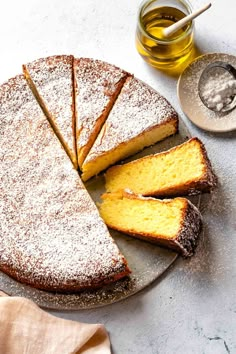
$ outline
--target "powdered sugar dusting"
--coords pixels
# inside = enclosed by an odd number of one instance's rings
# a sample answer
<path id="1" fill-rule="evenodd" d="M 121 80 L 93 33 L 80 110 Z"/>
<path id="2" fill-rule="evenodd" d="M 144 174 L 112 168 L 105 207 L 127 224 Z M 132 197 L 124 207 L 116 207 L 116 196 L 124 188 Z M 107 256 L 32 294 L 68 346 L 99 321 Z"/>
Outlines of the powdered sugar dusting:
<path id="1" fill-rule="evenodd" d="M 0 134 L 2 141 L 0 152 L 1 167 L 0 178 L 0 216 L 1 220 L 0 257 L 0 265 L 5 255 L 5 265 L 10 264 L 10 256 L 14 266 L 18 265 L 16 276 L 21 276 L 21 280 L 26 282 L 35 279 L 45 285 L 45 279 L 54 288 L 58 288 L 59 281 L 63 281 L 67 288 L 72 284 L 76 285 L 71 275 L 76 273 L 72 265 L 72 259 L 77 261 L 78 274 L 82 279 L 91 283 L 95 279 L 91 275 L 94 268 L 85 269 L 78 257 L 79 250 L 70 245 L 67 238 L 77 245 L 83 236 L 82 247 L 86 250 L 87 233 L 95 234 L 93 222 L 98 216 L 94 212 L 94 205 L 84 190 L 76 172 L 72 169 L 64 152 L 59 145 L 40 109 L 36 104 L 22 76 L 18 76 L 0 87 Z M 120 249 L 124 250 L 133 271 L 131 278 L 125 278 L 113 284 L 94 291 L 88 290 L 74 294 L 61 294 L 42 291 L 17 282 L 0 272 L 1 283 L 7 293 L 17 296 L 24 296 L 32 299 L 41 306 L 62 309 L 75 309 L 99 306 L 117 301 L 131 295 L 144 287 L 159 276 L 173 261 L 177 256 L 172 252 L 135 240 L 129 238 Z M 99 268 L 101 261 L 107 272 L 111 261 L 105 250 L 96 245 L 96 249 L 102 251 L 102 257 L 91 252 L 79 256 L 89 256 L 91 260 L 97 259 Z M 118 261 L 116 270 L 120 265 L 124 270 L 124 263 L 121 255 L 117 255 L 117 247 L 109 243 L 111 251 Z M 87 226 L 83 229 L 78 223 L 89 214 Z M 114 236 L 120 247 L 125 237 L 118 235 L 117 240 Z M 3 247 L 1 238 L 8 239 L 9 245 Z M 61 262 L 60 270 L 56 269 L 54 262 Z M 57 235 L 60 231 L 65 232 L 64 238 Z M 27 176 L 30 172 L 31 181 L 29 186 Z M 64 252 L 70 252 L 70 257 L 64 257 Z M 37 188 L 37 179 L 40 174 L 40 184 Z M 95 226 L 101 230 L 99 218 L 99 223 Z M 49 258 L 42 261 L 42 255 Z M 26 271 L 29 262 L 30 272 Z M 15 167 L 17 158 L 20 163 Z M 21 261 L 24 254 L 25 262 Z M 3 195 L 6 199 L 7 205 L 3 199 Z M 92 262 L 87 262 L 89 268 Z M 31 263 L 34 255 L 35 262 Z M 34 227 L 30 228 L 34 220 Z M 93 227 L 90 231 L 90 222 Z M 22 279 L 25 274 L 28 278 Z M 54 239 L 55 234 L 59 240 Z M 81 276 L 84 269 L 85 275 Z M 26 191 L 20 191 L 26 187 Z M 17 189 L 15 193 L 15 182 Z M 36 246 L 32 245 L 36 241 Z"/>
<path id="2" fill-rule="evenodd" d="M 79 59 L 75 59 L 74 65 L 75 71 L 75 77 L 76 93 L 75 97 L 77 117 L 77 143 L 78 149 L 86 145 L 90 139 L 100 116 L 103 114 L 107 106 L 113 98 L 119 88 L 120 81 L 126 77 L 127 73 L 115 66 L 102 61 L 86 58 L 81 58 Z"/>
<path id="3" fill-rule="evenodd" d="M 14 281 L 4 274 L 0 274 L 0 278 L 4 286 L 4 290 L 7 294 L 17 296 L 22 296 L 30 299 L 39 305 L 50 309 L 73 310 L 93 308 L 111 304 L 126 298 L 138 292 L 159 276 L 174 262 L 177 257 L 175 253 L 159 248 L 147 243 L 142 243 L 140 250 L 135 256 L 135 263 L 140 266 L 135 269 L 135 276 L 132 272 L 132 277 L 127 277 L 120 280 L 113 284 L 107 285 L 102 288 L 91 290 L 82 291 L 77 293 L 68 294 L 45 292 Z M 145 252 L 146 245 L 149 251 L 150 252 Z M 132 262 L 134 255 L 130 257 Z M 142 242 L 136 240 L 134 242 Z M 135 266 L 134 262 L 131 264 Z"/>
<path id="4" fill-rule="evenodd" d="M 166 122 L 170 119 L 177 118 L 177 114 L 173 107 L 169 104 L 165 98 L 145 84 L 139 80 L 133 77 L 127 79 L 116 102 L 97 139 L 86 159 L 86 163 L 92 160 L 104 152 L 109 151 L 126 142 L 157 125 Z"/>
<path id="5" fill-rule="evenodd" d="M 117 247 L 109 235 L 106 227 L 99 215 L 98 211 L 84 187 L 77 174 L 33 96 L 22 75 L 16 77 L 0 87 L 0 127 L 1 139 L 0 158 L 1 162 L 0 179 L 0 217 L 1 221 L 0 256 L 0 266 L 3 271 L 10 274 L 20 281 L 50 290 L 76 290 L 110 281 L 126 271 L 124 260 Z"/>
<path id="6" fill-rule="evenodd" d="M 192 204 L 188 199 L 187 201 L 187 206 L 185 216 L 178 235 L 177 242 L 182 249 L 182 254 L 187 257 L 192 256 L 195 251 L 197 245 L 200 232 L 202 228 L 202 217 L 199 211 L 194 204 Z"/>
<path id="7" fill-rule="evenodd" d="M 27 69 L 40 95 L 47 107 L 64 139 L 70 153 L 75 159 L 76 154 L 75 147 L 73 121 L 73 87 L 72 74 L 73 56 L 61 55 L 63 56 L 53 56 L 36 60 L 31 63 L 27 64 Z"/>

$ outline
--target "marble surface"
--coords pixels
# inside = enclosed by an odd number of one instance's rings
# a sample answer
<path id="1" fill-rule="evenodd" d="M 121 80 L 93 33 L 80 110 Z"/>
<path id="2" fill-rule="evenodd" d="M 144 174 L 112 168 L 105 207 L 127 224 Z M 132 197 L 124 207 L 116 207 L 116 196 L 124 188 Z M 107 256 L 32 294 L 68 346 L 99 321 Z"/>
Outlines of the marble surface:
<path id="1" fill-rule="evenodd" d="M 221 134 L 207 133 L 197 128 L 187 120 L 181 112 L 176 93 L 176 84 L 177 78 L 168 76 L 155 70 L 144 63 L 137 53 L 134 44 L 134 36 L 137 11 L 140 1 L 112 0 L 95 1 L 91 0 L 31 0 L 11 1 L 1 2 L 0 21 L 1 45 L 0 68 L 0 83 L 21 71 L 21 64 L 46 55 L 69 53 L 79 56 L 93 57 L 113 63 L 131 72 L 164 94 L 171 102 L 177 110 L 193 135 L 200 137 L 205 144 L 219 181 L 218 188 L 203 205 L 202 211 L 205 222 L 205 233 L 198 248 L 196 255 L 189 260 L 178 259 L 169 271 L 151 286 L 133 297 L 119 303 L 95 310 L 62 313 L 53 312 L 58 316 L 84 322 L 93 323 L 99 322 L 105 325 L 110 334 L 114 354 L 173 354 L 213 354 L 236 353 L 236 265 L 235 261 L 236 247 L 236 223 L 235 219 L 236 205 L 236 132 Z M 236 53 L 235 17 L 235 0 L 212 0 L 213 7 L 196 21 L 196 43 L 200 53 L 214 52 Z M 195 0 L 191 2 L 197 7 L 202 1 Z"/>

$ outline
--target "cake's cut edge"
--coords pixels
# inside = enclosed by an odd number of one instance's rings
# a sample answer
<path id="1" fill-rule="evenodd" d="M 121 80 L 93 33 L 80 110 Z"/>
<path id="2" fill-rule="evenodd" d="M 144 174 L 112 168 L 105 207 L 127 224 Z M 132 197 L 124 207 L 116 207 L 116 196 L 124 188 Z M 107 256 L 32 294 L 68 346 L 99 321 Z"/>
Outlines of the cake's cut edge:
<path id="1" fill-rule="evenodd" d="M 119 146 L 119 151 L 115 148 L 109 151 L 105 152 L 100 156 L 96 158 L 92 153 L 88 155 L 82 167 L 82 180 L 85 181 L 105 170 L 110 166 L 117 162 L 127 158 L 141 151 L 145 148 L 161 141 L 168 137 L 177 133 L 178 131 L 178 118 L 177 116 L 172 119 L 168 120 L 165 122 L 149 129 L 135 137 L 128 142 L 124 142 L 123 144 Z M 97 137 L 101 139 L 104 134 L 107 128 L 105 123 L 100 133 L 102 135 Z M 100 165 L 97 165 L 99 161 Z"/>
<path id="2" fill-rule="evenodd" d="M 188 199 L 179 197 L 174 199 L 159 200 L 151 197 L 145 197 L 134 194 L 132 191 L 126 190 L 122 192 L 106 193 L 101 196 L 102 202 L 98 206 L 101 215 L 108 227 L 137 238 L 175 251 L 185 257 L 189 257 L 194 254 L 198 241 L 199 235 L 202 229 L 202 217 L 200 212 Z M 103 205 L 106 201 L 106 199 L 113 200 L 115 204 L 118 199 L 127 199 L 142 201 L 145 203 L 161 203 L 165 204 L 172 203 L 176 200 L 182 201 L 184 206 L 181 210 L 182 219 L 177 233 L 174 237 L 168 238 L 160 234 L 151 234 L 144 231 L 142 232 L 137 232 L 133 229 L 129 229 L 129 226 L 125 227 L 121 227 L 114 223 L 109 222 L 103 210 Z"/>
<path id="3" fill-rule="evenodd" d="M 118 190 L 122 190 L 127 188 L 133 190 L 134 193 L 143 195 L 144 196 L 154 196 L 165 197 L 187 195 L 195 195 L 204 192 L 211 192 L 216 187 L 217 181 L 216 175 L 214 173 L 205 147 L 199 138 L 193 137 L 181 144 L 173 147 L 166 151 L 146 156 L 122 165 L 118 165 L 111 167 L 107 170 L 105 175 L 106 183 L 106 192 L 115 192 Z M 143 163 L 148 161 L 152 162 L 158 166 L 158 160 L 164 157 L 172 154 L 186 146 L 191 148 L 192 144 L 197 144 L 198 148 L 201 153 L 200 160 L 201 158 L 201 166 L 199 166 L 199 172 L 203 167 L 203 171 L 199 177 L 195 179 L 188 178 L 182 185 L 181 183 L 172 185 L 169 182 L 167 187 L 160 187 L 158 188 L 154 182 L 148 184 L 148 188 L 144 188 L 143 183 L 140 189 L 132 184 L 132 179 L 135 179 L 135 175 L 132 174 L 128 167 L 135 168 L 138 172 Z M 114 186 L 116 182 L 119 187 L 114 187 Z M 178 173 L 178 164 L 177 166 L 176 173 Z M 151 174 L 147 170 L 146 174 Z M 126 169 L 128 173 L 124 173 Z M 145 174 L 143 178 L 145 181 Z M 163 178 L 161 174 L 160 179 Z M 168 165 L 166 169 L 168 170 Z"/>

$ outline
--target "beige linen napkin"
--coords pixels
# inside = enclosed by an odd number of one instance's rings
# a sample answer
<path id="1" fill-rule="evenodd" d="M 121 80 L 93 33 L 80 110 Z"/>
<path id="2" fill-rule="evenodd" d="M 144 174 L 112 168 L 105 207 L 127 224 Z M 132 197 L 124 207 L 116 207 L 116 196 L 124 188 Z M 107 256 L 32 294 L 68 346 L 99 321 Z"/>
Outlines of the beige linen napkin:
<path id="1" fill-rule="evenodd" d="M 31 301 L 27 299 L 18 297 L 9 297 L 0 291 L 0 354 L 73 354 L 111 354 L 109 337 L 103 325 L 97 324 L 87 324 L 61 319 L 51 315 L 42 310 L 35 304 Z"/>

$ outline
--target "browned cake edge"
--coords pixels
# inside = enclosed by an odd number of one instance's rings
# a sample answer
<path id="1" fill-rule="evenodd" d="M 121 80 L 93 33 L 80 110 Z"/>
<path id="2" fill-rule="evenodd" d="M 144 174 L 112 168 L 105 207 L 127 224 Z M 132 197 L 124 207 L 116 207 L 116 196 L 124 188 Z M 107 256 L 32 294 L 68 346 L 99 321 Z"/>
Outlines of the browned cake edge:
<path id="1" fill-rule="evenodd" d="M 199 180 L 193 180 L 181 186 L 176 186 L 172 188 L 174 189 L 169 188 L 164 189 L 160 191 L 152 191 L 146 196 L 155 196 L 166 197 L 170 196 L 191 195 L 197 195 L 203 192 L 211 192 L 215 188 L 217 183 L 217 179 L 213 171 L 211 163 L 208 157 L 206 149 L 204 145 L 200 139 L 196 137 L 192 137 L 188 142 L 195 141 L 199 144 L 202 154 L 202 162 L 205 166 L 204 173 Z M 175 147 L 166 152 L 160 153 L 164 155 L 171 150 L 176 150 L 180 146 L 175 146 Z"/>
<path id="2" fill-rule="evenodd" d="M 186 201 L 187 203 L 186 208 L 183 212 L 183 221 L 181 226 L 177 237 L 174 243 L 179 246 L 181 250 L 180 251 L 184 257 L 188 257 L 193 255 L 195 251 L 203 225 L 202 221 L 202 217 L 200 212 L 195 205 L 193 205 L 187 198 Z"/>
<path id="3" fill-rule="evenodd" d="M 177 198 L 185 201 L 185 207 L 182 211 L 182 222 L 178 233 L 174 239 L 169 239 L 165 238 L 161 235 L 152 235 L 145 233 L 135 233 L 127 228 L 128 229 L 124 229 L 107 224 L 108 227 L 142 240 L 147 241 L 162 247 L 168 248 L 175 251 L 179 253 L 184 257 L 189 257 L 193 255 L 197 245 L 199 235 L 202 229 L 202 217 L 200 212 L 188 199 L 184 198 Z M 124 197 L 131 199 L 142 199 L 148 201 L 148 200 L 152 201 L 155 200 L 154 198 L 135 195 L 134 193 L 127 191 L 123 191 L 122 193 Z M 106 193 L 101 196 L 101 198 L 106 198 Z M 168 200 L 164 201 L 168 203 Z M 116 193 L 120 194 L 119 192 Z"/>
<path id="4" fill-rule="evenodd" d="M 51 292 L 55 292 L 63 293 L 67 292 L 69 293 L 73 292 L 77 292 L 85 290 L 91 290 L 96 289 L 115 282 L 129 275 L 131 271 L 128 266 L 126 259 L 123 256 L 123 266 L 120 272 L 105 278 L 97 278 L 96 280 L 92 281 L 87 285 L 81 286 L 74 280 L 69 281 L 67 280 L 64 284 L 60 284 L 60 286 L 56 286 L 48 285 L 42 278 L 42 282 L 37 282 L 29 278 L 23 276 L 13 269 L 9 267 L 5 264 L 1 266 L 1 271 L 11 277 L 15 280 L 25 285 L 28 285 L 34 288 Z"/>
<path id="5" fill-rule="evenodd" d="M 75 114 L 74 112 L 75 108 L 74 97 L 75 99 L 74 88 L 73 88 L 72 97 L 72 124 L 74 132 L 73 136 L 75 156 L 71 153 L 69 146 L 66 143 L 61 133 L 56 124 L 52 114 L 49 111 L 35 84 L 31 77 L 27 67 L 28 64 L 22 64 L 22 68 L 24 76 L 32 92 L 39 105 L 49 122 L 52 128 L 70 159 L 75 169 L 78 169 L 77 155 L 76 153 L 75 130 Z M 65 57 L 62 55 L 56 55 L 52 57 L 42 58 L 38 60 L 37 63 L 40 63 L 40 60 L 43 61 L 48 60 L 49 64 L 53 58 L 54 59 L 60 60 L 60 58 Z M 72 65 L 74 59 L 73 55 L 65 55 L 68 57 L 68 61 L 72 60 Z M 72 81 L 72 87 L 74 86 Z M 73 81 L 73 74 L 72 75 L 72 79 Z M 73 73 L 73 69 L 72 72 Z"/>

